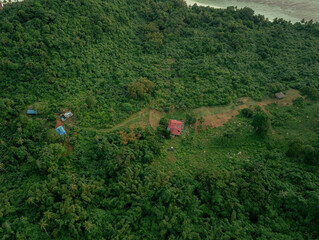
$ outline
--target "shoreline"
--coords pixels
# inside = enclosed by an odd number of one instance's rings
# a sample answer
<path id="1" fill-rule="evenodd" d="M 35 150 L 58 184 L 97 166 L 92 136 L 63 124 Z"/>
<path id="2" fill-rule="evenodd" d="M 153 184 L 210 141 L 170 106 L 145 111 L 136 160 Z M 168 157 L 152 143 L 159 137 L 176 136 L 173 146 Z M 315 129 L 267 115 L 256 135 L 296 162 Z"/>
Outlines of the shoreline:
<path id="1" fill-rule="evenodd" d="M 317 10 L 319 9 L 319 0 L 282 0 L 278 1 L 274 0 L 185 0 L 186 4 L 190 7 L 197 3 L 198 6 L 211 7 L 215 9 L 225 9 L 229 6 L 233 6 L 239 9 L 246 7 L 253 9 L 255 15 L 262 15 L 270 21 L 272 21 L 277 18 L 279 19 L 281 18 L 289 22 L 293 23 L 300 22 L 303 18 L 306 21 L 310 21 L 311 19 L 315 22 L 319 23 L 319 14 Z"/>
<path id="2" fill-rule="evenodd" d="M 195 4 L 199 5 L 197 6 L 211 7 L 217 9 L 225 9 L 225 8 L 212 5 L 209 4 L 199 3 L 195 1 L 191 0 L 185 0 L 185 1 L 188 7 L 189 6 L 193 6 Z"/>

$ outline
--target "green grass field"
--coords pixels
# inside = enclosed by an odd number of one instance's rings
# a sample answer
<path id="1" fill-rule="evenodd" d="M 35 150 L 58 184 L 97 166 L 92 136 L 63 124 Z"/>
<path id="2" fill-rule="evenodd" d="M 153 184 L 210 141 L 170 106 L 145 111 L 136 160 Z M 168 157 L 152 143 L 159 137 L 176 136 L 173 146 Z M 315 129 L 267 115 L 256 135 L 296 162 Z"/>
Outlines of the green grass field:
<path id="1" fill-rule="evenodd" d="M 266 139 L 263 139 L 255 134 L 255 130 L 251 125 L 251 120 L 245 118 L 240 115 L 233 118 L 223 126 L 216 128 L 211 128 L 195 133 L 194 128 L 187 126 L 182 136 L 165 141 L 162 151 L 162 156 L 154 164 L 165 172 L 194 174 L 200 169 L 207 168 L 219 170 L 224 169 L 231 169 L 235 166 L 241 165 L 254 159 L 259 152 L 267 152 L 269 147 L 283 147 L 283 154 L 286 152 L 288 143 L 298 138 L 308 144 L 314 143 L 318 140 L 319 120 L 319 103 L 307 103 L 302 109 L 295 106 L 278 107 L 278 104 L 273 104 L 267 107 L 271 115 L 269 119 L 274 123 L 270 130 Z M 229 129 L 233 129 L 233 136 L 225 139 L 224 135 Z M 175 152 L 167 151 L 170 147 L 174 147 Z M 290 160 L 284 155 L 283 155 L 286 162 Z M 279 120 L 280 124 L 276 124 Z"/>

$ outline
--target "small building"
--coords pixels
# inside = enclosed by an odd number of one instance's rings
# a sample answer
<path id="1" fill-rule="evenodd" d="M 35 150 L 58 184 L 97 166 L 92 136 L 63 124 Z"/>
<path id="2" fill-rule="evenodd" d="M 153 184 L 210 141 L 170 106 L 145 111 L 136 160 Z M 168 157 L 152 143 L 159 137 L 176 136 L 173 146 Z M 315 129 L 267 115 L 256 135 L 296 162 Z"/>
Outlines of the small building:
<path id="1" fill-rule="evenodd" d="M 27 112 L 28 115 L 37 115 L 37 111 L 36 110 L 28 109 Z"/>
<path id="2" fill-rule="evenodd" d="M 237 98 L 236 101 L 237 104 L 244 104 L 244 100 L 241 98 Z"/>
<path id="3" fill-rule="evenodd" d="M 66 134 L 66 132 L 64 128 L 62 127 L 64 126 L 59 126 L 59 127 L 55 129 L 57 133 L 61 136 Z"/>
<path id="4" fill-rule="evenodd" d="M 182 121 L 174 120 L 170 119 L 169 122 L 167 129 L 167 130 L 171 132 L 171 135 L 175 136 L 179 136 L 182 132 L 184 127 L 184 123 Z"/>
<path id="5" fill-rule="evenodd" d="M 278 99 L 282 99 L 286 96 L 281 92 L 277 92 L 276 94 L 275 92 L 275 97 Z"/>
<path id="6" fill-rule="evenodd" d="M 37 111 L 35 110 L 33 110 L 33 106 L 31 104 L 29 107 L 28 105 L 27 114 L 30 115 L 37 115 Z"/>
<path id="7" fill-rule="evenodd" d="M 64 121 L 73 116 L 74 115 L 70 112 L 68 112 L 64 113 L 61 117 L 61 120 Z"/>
<path id="8" fill-rule="evenodd" d="M 174 151 L 174 148 L 172 147 L 168 149 L 166 150 L 168 151 Z"/>

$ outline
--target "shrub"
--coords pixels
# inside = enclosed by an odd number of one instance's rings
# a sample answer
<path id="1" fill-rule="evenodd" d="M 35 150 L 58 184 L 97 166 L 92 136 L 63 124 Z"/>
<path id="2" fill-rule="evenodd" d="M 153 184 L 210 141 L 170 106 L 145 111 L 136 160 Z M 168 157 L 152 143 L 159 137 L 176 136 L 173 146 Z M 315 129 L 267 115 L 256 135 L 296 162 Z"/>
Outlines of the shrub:
<path id="1" fill-rule="evenodd" d="M 315 165 L 319 163 L 318 160 L 318 155 L 316 150 L 313 146 L 309 145 L 305 145 L 303 150 L 304 154 L 304 159 L 307 164 L 311 164 Z"/>
<path id="2" fill-rule="evenodd" d="M 293 105 L 299 107 L 303 107 L 305 104 L 305 102 L 303 98 L 301 97 L 296 98 L 298 99 L 293 100 Z"/>
<path id="3" fill-rule="evenodd" d="M 195 122 L 196 124 L 196 117 L 192 114 L 186 114 L 186 123 L 190 125 L 194 124 Z"/>
<path id="4" fill-rule="evenodd" d="M 154 85 L 155 87 L 154 83 L 149 80 L 145 78 L 141 77 L 139 80 L 135 80 L 128 85 L 127 88 L 128 91 L 131 96 L 136 99 L 139 97 L 142 98 L 144 98 L 148 95 L 146 94 L 151 94 L 153 91 Z"/>
<path id="5" fill-rule="evenodd" d="M 254 115 L 252 124 L 256 131 L 256 133 L 262 136 L 265 136 L 267 134 L 268 130 L 270 127 L 270 122 L 267 115 L 265 113 L 261 113 L 259 112 Z"/>
<path id="6" fill-rule="evenodd" d="M 199 123 L 202 124 L 203 124 L 205 120 L 202 116 L 198 118 Z"/>
<path id="7" fill-rule="evenodd" d="M 93 109 L 96 105 L 97 102 L 95 97 L 91 95 L 90 95 L 86 98 L 85 102 L 87 105 L 89 109 Z"/>
<path id="8" fill-rule="evenodd" d="M 302 140 L 298 139 L 296 139 L 292 141 L 289 145 L 289 146 L 288 150 L 286 154 L 290 157 L 295 158 L 299 157 L 302 154 L 303 150 L 303 144 Z"/>
<path id="9" fill-rule="evenodd" d="M 169 119 L 165 117 L 164 117 L 160 119 L 159 124 L 160 125 L 167 127 L 169 122 Z"/>
<path id="10" fill-rule="evenodd" d="M 253 116 L 253 111 L 252 110 L 248 108 L 245 108 L 241 110 L 242 115 L 247 118 L 252 118 Z"/>
<path id="11" fill-rule="evenodd" d="M 161 125 L 157 128 L 158 135 L 159 134 L 167 139 L 170 139 L 171 138 L 170 133 L 170 132 L 171 131 L 167 130 L 167 126 Z"/>
<path id="12" fill-rule="evenodd" d="M 124 103 L 123 105 L 123 109 L 124 111 L 129 113 L 130 112 L 134 109 L 133 108 L 131 104 L 129 103 Z"/>
<path id="13" fill-rule="evenodd" d="M 310 99 L 314 100 L 319 99 L 319 92 L 317 88 L 313 86 L 303 86 L 301 90 L 302 94 L 307 95 Z"/>

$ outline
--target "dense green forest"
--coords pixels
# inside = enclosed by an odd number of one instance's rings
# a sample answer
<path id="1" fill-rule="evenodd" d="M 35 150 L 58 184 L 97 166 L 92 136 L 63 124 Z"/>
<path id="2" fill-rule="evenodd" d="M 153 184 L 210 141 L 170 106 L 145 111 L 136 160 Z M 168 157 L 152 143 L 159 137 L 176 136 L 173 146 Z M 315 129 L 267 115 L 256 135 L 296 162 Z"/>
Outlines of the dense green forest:
<path id="1" fill-rule="evenodd" d="M 261 239 L 319 239 L 319 43 L 319 23 L 309 22 L 291 24 L 281 18 L 271 22 L 247 8 L 214 9 L 195 6 L 189 7 L 181 0 L 27 0 L 23 2 L 6 5 L 0 15 L 0 239 Z M 192 113 L 192 109 L 203 107 L 230 106 L 238 98 L 249 97 L 257 101 L 272 97 L 274 92 L 296 89 L 303 95 L 295 99 L 291 105 L 280 106 L 276 103 L 261 107 L 245 108 L 223 126 L 216 128 L 204 126 L 203 121 Z M 143 109 L 153 109 L 168 115 L 160 120 L 158 129 L 147 126 L 132 128 L 125 126 L 112 132 L 112 128 Z M 167 117 L 181 117 L 186 121 L 185 132 L 181 137 L 171 139 L 166 131 Z M 65 123 L 67 134 L 61 137 L 54 130 L 57 117 L 67 109 L 74 114 L 72 121 Z M 32 116 L 25 114 L 29 105 L 38 111 L 38 115 Z M 173 145 L 175 152 L 167 151 Z"/>

